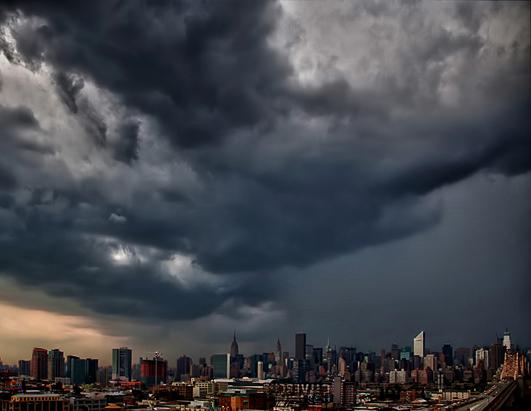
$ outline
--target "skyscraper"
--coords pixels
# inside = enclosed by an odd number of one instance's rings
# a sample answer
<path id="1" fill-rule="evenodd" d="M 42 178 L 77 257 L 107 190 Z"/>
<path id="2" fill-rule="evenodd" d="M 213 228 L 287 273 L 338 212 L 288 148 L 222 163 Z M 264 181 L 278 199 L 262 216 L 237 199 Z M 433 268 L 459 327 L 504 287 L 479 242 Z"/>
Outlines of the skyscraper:
<path id="1" fill-rule="evenodd" d="M 453 366 L 453 347 L 449 344 L 444 344 L 442 348 L 442 353 L 444 354 L 444 358 L 446 366 Z"/>
<path id="2" fill-rule="evenodd" d="M 74 363 L 74 359 L 79 359 L 79 357 L 71 355 L 68 355 L 66 361 L 66 377 L 72 379 L 72 368 Z"/>
<path id="3" fill-rule="evenodd" d="M 485 370 L 489 368 L 489 352 L 488 348 L 477 348 L 475 352 L 475 363 L 476 367 L 482 366 Z"/>
<path id="4" fill-rule="evenodd" d="M 297 333 L 295 337 L 295 360 L 299 360 L 304 361 L 306 357 L 306 334 L 304 333 Z"/>
<path id="5" fill-rule="evenodd" d="M 177 359 L 176 368 L 176 379 L 179 381 L 183 381 L 185 375 L 191 375 L 192 360 L 190 357 L 183 355 Z"/>
<path id="6" fill-rule="evenodd" d="M 48 380 L 52 381 L 58 378 L 64 377 L 65 370 L 64 353 L 58 349 L 53 349 L 48 352 Z"/>
<path id="7" fill-rule="evenodd" d="M 141 380 L 147 387 L 157 386 L 162 383 L 165 383 L 167 379 L 167 361 L 157 355 L 151 360 L 149 359 L 142 359 L 142 357 L 140 361 L 141 373 Z"/>
<path id="8" fill-rule="evenodd" d="M 31 377 L 35 379 L 46 379 L 48 375 L 48 350 L 41 348 L 34 348 L 33 350 L 31 362 Z"/>
<path id="9" fill-rule="evenodd" d="M 230 354 L 233 359 L 237 357 L 239 353 L 239 349 L 238 344 L 236 340 L 236 335 L 234 331 L 233 339 L 230 349 Z"/>
<path id="10" fill-rule="evenodd" d="M 282 349 L 281 345 L 280 340 L 281 339 L 277 338 L 276 350 L 275 355 L 275 360 L 277 364 L 281 364 L 280 363 L 282 359 Z"/>
<path id="11" fill-rule="evenodd" d="M 508 329 L 506 329 L 505 333 L 504 331 L 503 341 L 503 345 L 507 351 L 511 349 L 511 337 L 510 333 Z"/>
<path id="12" fill-rule="evenodd" d="M 504 347 L 502 343 L 497 340 L 495 343 L 490 346 L 489 351 L 489 368 L 490 368 L 494 370 L 498 369 L 503 363 L 504 359 Z"/>
<path id="13" fill-rule="evenodd" d="M 424 361 L 424 366 L 425 368 L 429 368 L 433 371 L 437 371 L 438 370 L 437 357 L 433 354 L 429 354 L 425 356 Z"/>
<path id="14" fill-rule="evenodd" d="M 413 343 L 413 345 L 414 355 L 423 358 L 425 354 L 425 333 L 426 332 L 422 331 L 414 338 Z"/>
<path id="15" fill-rule="evenodd" d="M 263 365 L 264 365 L 262 361 L 258 361 L 257 366 L 257 376 L 259 380 L 263 380 L 264 378 L 264 369 Z"/>
<path id="16" fill-rule="evenodd" d="M 112 370 L 113 368 L 112 376 L 113 380 L 124 379 L 131 380 L 132 358 L 132 351 L 126 347 L 120 347 L 112 350 Z"/>
<path id="17" fill-rule="evenodd" d="M 228 376 L 227 368 L 230 368 L 230 355 L 224 354 L 215 354 L 210 357 L 211 365 L 213 372 L 213 378 L 227 378 Z M 229 372 L 230 374 L 230 369 Z"/>
<path id="18" fill-rule="evenodd" d="M 85 383 L 85 379 L 86 365 L 83 360 L 76 356 L 68 356 L 67 359 L 68 364 L 69 376 L 72 385 L 80 385 Z"/>
<path id="19" fill-rule="evenodd" d="M 85 360 L 85 382 L 89 384 L 91 384 L 96 383 L 97 379 L 98 369 L 98 359 L 94 359 L 88 358 Z"/>

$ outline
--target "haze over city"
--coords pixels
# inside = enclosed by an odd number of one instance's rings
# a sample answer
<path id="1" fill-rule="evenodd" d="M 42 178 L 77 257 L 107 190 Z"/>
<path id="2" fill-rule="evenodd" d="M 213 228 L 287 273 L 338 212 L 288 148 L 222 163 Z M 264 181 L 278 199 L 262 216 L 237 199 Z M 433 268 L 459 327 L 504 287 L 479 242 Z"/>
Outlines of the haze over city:
<path id="1" fill-rule="evenodd" d="M 304 332 L 312 345 L 352 346 L 366 351 L 412 344 L 412 338 L 425 329 L 428 347 L 490 345 L 509 328 L 514 342 L 531 347 L 531 251 L 530 2 L 407 1 L 298 1 L 58 2 L 36 1 L 3 1 L 0 7 L 0 358 L 9 365 L 30 357 L 34 347 L 59 348 L 66 353 L 99 359 L 101 365 L 111 364 L 111 348 L 130 346 L 136 358 L 158 350 L 171 359 L 182 354 L 196 357 L 226 352 L 235 331 L 241 353 L 273 351 L 278 338 L 293 353 L 295 332 Z"/>

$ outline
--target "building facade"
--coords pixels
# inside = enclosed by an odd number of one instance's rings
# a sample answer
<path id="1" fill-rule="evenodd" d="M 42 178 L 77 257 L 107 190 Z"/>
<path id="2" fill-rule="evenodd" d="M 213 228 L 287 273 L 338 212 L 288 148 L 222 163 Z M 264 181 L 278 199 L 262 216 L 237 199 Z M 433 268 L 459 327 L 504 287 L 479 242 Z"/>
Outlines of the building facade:
<path id="1" fill-rule="evenodd" d="M 425 356 L 425 333 L 426 332 L 422 331 L 414 338 L 413 343 L 413 354 L 422 358 Z"/>
<path id="2" fill-rule="evenodd" d="M 17 394 L 12 396 L 8 399 L 0 400 L 0 411 L 70 411 L 70 406 L 69 401 L 58 394 L 53 394 L 47 393 L 45 394 Z"/>
<path id="3" fill-rule="evenodd" d="M 112 369 L 113 367 L 112 378 L 114 380 L 123 379 L 131 381 L 132 377 L 132 350 L 126 347 L 121 347 L 112 350 Z"/>
<path id="4" fill-rule="evenodd" d="M 48 352 L 48 377 L 47 375 L 48 380 L 53 381 L 57 378 L 63 378 L 65 375 L 65 366 L 64 353 L 58 349 L 53 349 Z"/>
<path id="5" fill-rule="evenodd" d="M 42 380 L 48 378 L 48 350 L 41 348 L 34 348 L 33 350 L 30 368 L 30 376 L 34 379 Z"/>

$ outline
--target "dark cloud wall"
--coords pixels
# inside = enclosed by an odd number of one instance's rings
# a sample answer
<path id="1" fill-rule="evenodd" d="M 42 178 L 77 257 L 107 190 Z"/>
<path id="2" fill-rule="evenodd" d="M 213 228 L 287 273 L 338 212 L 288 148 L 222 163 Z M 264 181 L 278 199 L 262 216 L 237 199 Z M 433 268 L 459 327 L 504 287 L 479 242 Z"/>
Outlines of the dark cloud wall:
<path id="1" fill-rule="evenodd" d="M 1 8 L 0 48 L 3 52 L 3 83 L 31 71 L 33 83 L 21 86 L 38 96 L 44 88 L 49 97 L 13 99 L 14 91 L 4 83 L 0 108 L 1 138 L 0 176 L 1 272 L 26 284 L 35 284 L 52 295 L 72 297 L 95 312 L 171 320 L 200 318 L 222 310 L 236 317 L 238 304 L 255 306 L 291 297 L 278 294 L 272 280 L 280 270 L 303 270 L 328 260 L 412 236 L 437 226 L 444 215 L 440 208 L 423 201 L 434 192 L 480 174 L 515 176 L 528 175 L 531 165 L 529 110 L 529 21 L 519 20 L 509 37 L 484 37 L 485 24 L 505 26 L 513 13 L 529 13 L 529 4 L 449 3 L 443 11 L 450 24 L 428 25 L 439 11 L 415 2 L 340 5 L 349 10 L 314 11 L 324 17 L 313 26 L 311 14 L 290 21 L 289 4 L 250 1 L 164 2 L 83 2 L 7 1 Z M 306 81 L 300 71 L 327 52 L 324 44 L 312 43 L 311 30 L 319 31 L 333 23 L 360 28 L 369 41 L 359 50 L 347 32 L 336 43 L 346 44 L 339 54 L 318 63 L 314 80 Z M 365 53 L 356 66 L 342 62 Z M 355 81 L 375 71 L 371 81 Z"/>

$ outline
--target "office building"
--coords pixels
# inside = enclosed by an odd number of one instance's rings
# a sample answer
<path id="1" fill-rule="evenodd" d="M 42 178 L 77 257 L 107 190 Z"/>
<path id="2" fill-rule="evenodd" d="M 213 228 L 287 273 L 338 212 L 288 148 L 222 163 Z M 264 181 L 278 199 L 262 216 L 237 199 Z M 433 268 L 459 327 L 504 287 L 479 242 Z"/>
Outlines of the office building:
<path id="1" fill-rule="evenodd" d="M 493 344 L 492 344 L 489 349 L 489 368 L 495 370 L 497 369 L 503 364 L 504 360 L 504 347 L 502 343 L 498 342 L 497 342 Z"/>
<path id="2" fill-rule="evenodd" d="M 113 380 L 123 379 L 131 381 L 132 373 L 132 350 L 126 347 L 120 347 L 112 350 L 112 362 L 113 374 L 112 376 Z"/>
<path id="3" fill-rule="evenodd" d="M 64 353 L 58 349 L 53 349 L 48 352 L 48 380 L 53 381 L 57 378 L 63 378 L 65 375 L 65 368 Z"/>
<path id="4" fill-rule="evenodd" d="M 96 359 L 87 358 L 85 361 L 85 370 L 86 368 L 85 377 L 85 383 L 89 384 L 93 384 L 97 382 L 98 370 L 98 360 Z"/>
<path id="5" fill-rule="evenodd" d="M 86 383 L 86 374 L 87 368 L 86 361 L 75 356 L 68 356 L 68 360 L 69 364 L 68 366 L 69 370 L 69 377 L 72 385 L 81 385 Z"/>
<path id="6" fill-rule="evenodd" d="M 453 347 L 449 344 L 444 344 L 442 348 L 442 352 L 444 356 L 444 361 L 446 366 L 453 366 Z"/>
<path id="7" fill-rule="evenodd" d="M 355 384 L 354 382 L 344 381 L 341 377 L 335 376 L 332 385 L 332 390 L 333 400 L 334 404 L 338 405 L 342 407 L 350 408 L 354 406 L 356 397 Z"/>
<path id="8" fill-rule="evenodd" d="M 71 355 L 68 355 L 66 359 L 65 373 L 65 377 L 70 378 L 71 378 L 71 368 L 72 360 L 75 358 L 79 358 L 79 357 Z"/>
<path id="9" fill-rule="evenodd" d="M 405 384 L 407 381 L 407 374 L 405 370 L 391 370 L 389 373 L 389 383 L 394 384 Z"/>
<path id="10" fill-rule="evenodd" d="M 485 369 L 485 370 L 489 368 L 489 349 L 484 348 L 480 348 L 475 350 L 475 363 L 476 367 L 479 367 Z"/>
<path id="11" fill-rule="evenodd" d="M 103 385 L 107 385 L 112 378 L 112 366 L 109 366 L 105 367 L 99 367 L 97 375 L 97 383 Z"/>
<path id="12" fill-rule="evenodd" d="M 313 351 L 313 360 L 314 364 L 319 365 L 321 365 L 323 361 L 323 348 L 321 347 L 314 348 Z"/>
<path id="13" fill-rule="evenodd" d="M 413 343 L 413 354 L 422 358 L 425 356 L 425 333 L 426 332 L 422 331 L 414 338 Z"/>
<path id="14" fill-rule="evenodd" d="M 191 358 L 184 355 L 177 359 L 176 368 L 176 373 L 175 378 L 179 381 L 183 381 L 188 378 L 189 377 L 186 377 L 191 375 L 192 364 L 192 360 Z"/>
<path id="15" fill-rule="evenodd" d="M 436 371 L 438 368 L 438 364 L 437 357 L 433 354 L 427 354 L 424 358 L 424 368 L 428 368 L 432 370 L 432 371 Z"/>
<path id="16" fill-rule="evenodd" d="M 306 357 L 306 334 L 304 333 L 297 333 L 295 337 L 295 360 L 305 361 Z"/>
<path id="17" fill-rule="evenodd" d="M 265 377 L 264 370 L 264 366 L 263 361 L 258 361 L 257 366 L 257 377 L 259 380 L 263 380 Z"/>
<path id="18" fill-rule="evenodd" d="M 31 373 L 31 361 L 29 360 L 19 360 L 18 365 L 18 375 L 22 377 L 29 377 Z"/>
<path id="19" fill-rule="evenodd" d="M 228 378 L 231 371 L 227 372 L 228 367 L 230 371 L 230 354 L 213 354 L 210 360 L 213 371 L 213 378 Z"/>
<path id="20" fill-rule="evenodd" d="M 42 380 L 47 378 L 48 374 L 48 350 L 41 348 L 34 348 L 33 350 L 30 368 L 30 374 L 33 379 Z"/>
<path id="21" fill-rule="evenodd" d="M 162 383 L 165 383 L 167 379 L 167 361 L 160 357 L 157 356 L 152 359 L 140 359 L 140 368 L 141 380 L 147 387 L 157 386 Z"/>
<path id="22" fill-rule="evenodd" d="M 405 347 L 403 347 L 400 352 L 400 360 L 403 360 L 410 361 L 412 356 L 411 349 L 411 347 L 407 346 Z"/>

